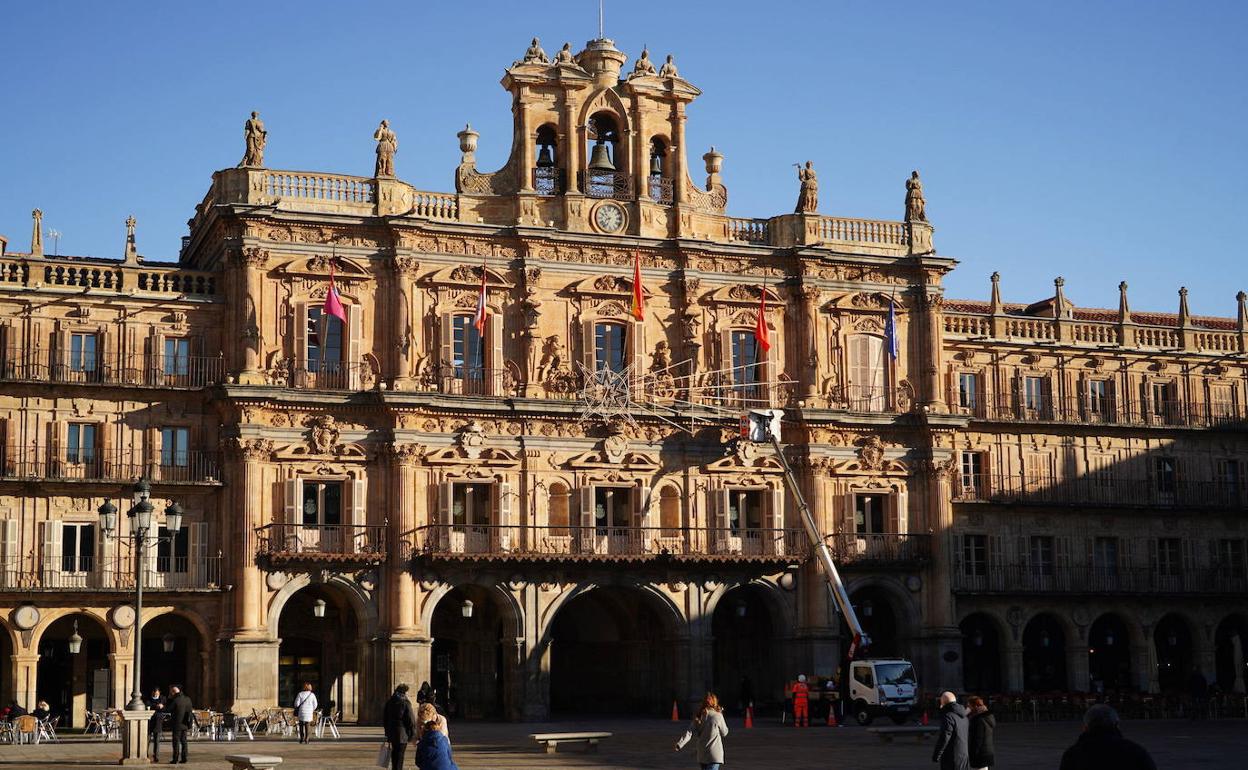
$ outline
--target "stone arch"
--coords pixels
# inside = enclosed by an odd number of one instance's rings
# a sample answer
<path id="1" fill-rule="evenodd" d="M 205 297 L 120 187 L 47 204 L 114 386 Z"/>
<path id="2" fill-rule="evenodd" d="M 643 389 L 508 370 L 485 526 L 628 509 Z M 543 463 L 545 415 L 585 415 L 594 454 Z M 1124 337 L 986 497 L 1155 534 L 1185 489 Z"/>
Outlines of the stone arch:
<path id="1" fill-rule="evenodd" d="M 75 607 L 50 608 L 40 608 L 41 615 L 40 622 L 31 630 L 30 643 L 27 649 L 32 652 L 37 650 L 44 634 L 52 624 L 64 617 L 74 615 L 82 615 L 90 618 L 99 624 L 109 642 L 109 653 L 119 653 L 123 647 L 121 636 L 118 630 L 109 620 L 106 613 L 95 609 Z"/>
<path id="2" fill-rule="evenodd" d="M 1129 623 L 1129 616 L 1115 609 L 1107 609 L 1097 615 L 1089 625 L 1087 631 L 1088 665 L 1091 688 L 1095 691 L 1109 691 L 1131 689 L 1135 680 L 1134 662 L 1132 650 L 1143 639 L 1138 624 Z"/>
<path id="3" fill-rule="evenodd" d="M 1072 624 L 1061 613 L 1043 610 L 1034 613 L 1022 627 L 1023 665 L 1023 677 L 1024 689 L 1032 691 L 1059 691 L 1068 689 L 1068 645 L 1080 639 L 1077 633 L 1072 634 Z"/>
<path id="4" fill-rule="evenodd" d="M 501 583 L 481 583 L 467 580 L 440 585 L 427 595 L 422 615 L 430 640 L 431 664 L 429 678 L 439 705 L 451 716 L 473 718 L 516 718 L 522 684 L 519 674 L 523 650 L 524 612 L 513 592 Z"/>
<path id="5" fill-rule="evenodd" d="M 1006 679 L 1005 665 L 1007 660 L 1006 651 L 1011 638 L 1008 625 L 992 611 L 982 609 L 965 613 L 960 619 L 958 624 L 962 634 L 962 658 L 963 684 L 968 690 L 977 691 L 984 695 L 994 692 L 1004 691 Z"/>
<path id="6" fill-rule="evenodd" d="M 711 617 L 726 594 L 735 589 L 748 587 L 758 589 L 761 596 L 767 597 L 766 605 L 773 622 L 779 628 L 797 628 L 797 610 L 794 595 L 785 591 L 774 581 L 762 577 L 721 584 L 705 598 L 703 616 L 707 618 Z M 691 628 L 701 622 L 702 618 L 689 620 Z"/>
<path id="7" fill-rule="evenodd" d="M 1245 658 L 1248 658 L 1248 614 L 1241 612 L 1232 612 L 1224 617 L 1217 625 L 1214 632 L 1213 668 L 1211 681 L 1216 683 L 1224 692 L 1241 694 L 1245 692 L 1248 681 L 1248 668 L 1245 664 Z"/>
<path id="8" fill-rule="evenodd" d="M 876 593 L 887 599 L 895 624 L 895 639 L 890 641 L 877 635 L 872 641 L 875 652 L 868 648 L 868 654 L 894 654 L 912 658 L 911 646 L 919 631 L 921 620 L 921 610 L 916 595 L 906 591 L 900 583 L 892 579 L 868 576 L 850 581 L 846 588 L 851 599 L 856 605 L 862 594 Z M 875 609 L 871 609 L 870 618 L 861 607 L 858 611 L 859 620 L 870 634 L 873 626 L 884 628 L 884 615 L 873 621 Z M 848 628 L 842 617 L 839 621 L 840 633 L 847 634 Z M 831 617 L 839 617 L 839 611 L 830 607 Z M 888 645 L 896 648 L 888 651 Z M 825 601 L 832 602 L 830 596 Z"/>
<path id="9" fill-rule="evenodd" d="M 211 655 L 215 648 L 214 636 L 199 615 L 173 607 L 154 608 L 150 615 L 145 611 L 143 639 L 143 655 L 142 690 L 146 696 L 152 687 L 159 687 L 165 692 L 170 684 L 180 684 L 193 700 L 207 704 L 213 702 L 211 695 L 214 689 L 212 669 L 205 659 Z M 165 634 L 170 634 L 172 649 L 165 653 Z M 177 635 L 178 625 L 189 631 L 192 635 Z"/>
<path id="10" fill-rule="evenodd" d="M 86 711 L 121 705 L 119 700 L 129 689 L 130 681 L 120 682 L 113 658 L 121 648 L 119 634 L 101 611 L 78 608 L 50 608 L 31 634 L 31 649 L 39 653 L 36 674 L 35 697 L 48 701 L 54 711 L 63 715 L 67 726 L 84 727 Z M 78 653 L 71 652 L 68 643 L 73 627 L 71 619 L 77 620 L 78 635 L 84 640 Z M 109 671 L 108 681 L 102 689 L 93 673 L 102 670 Z M 133 627 L 126 631 L 132 635 Z"/>
<path id="11" fill-rule="evenodd" d="M 357 618 L 357 639 L 366 639 L 375 635 L 378 627 L 378 614 L 376 601 L 355 581 L 342 574 L 333 574 L 316 584 L 328 586 L 334 589 L 347 600 Z M 278 590 L 269 601 L 266 626 L 271 638 L 279 638 L 278 629 L 281 614 L 290 598 L 299 591 L 314 584 L 309 574 L 303 573 L 289 576 L 288 582 Z"/>
<path id="12" fill-rule="evenodd" d="M 637 590 L 653 601 L 665 611 L 659 615 L 667 618 L 671 625 L 668 627 L 677 631 L 677 638 L 688 638 L 690 624 L 683 611 L 672 599 L 656 586 L 641 582 L 621 581 L 605 583 L 583 583 L 567 588 L 552 600 L 539 615 L 538 620 L 536 650 L 539 654 L 549 646 L 551 626 L 560 609 L 573 599 L 601 588 L 629 588 Z"/>
<path id="13" fill-rule="evenodd" d="M 772 581 L 765 579 L 752 579 L 723 584 L 705 597 L 702 614 L 690 621 L 691 627 L 703 629 L 694 635 L 711 641 L 710 678 L 709 684 L 729 711 L 740 715 L 751 703 L 758 713 L 776 712 L 783 704 L 783 692 L 779 684 L 792 678 L 797 657 L 791 633 L 796 626 L 796 608 L 791 598 Z"/>
<path id="14" fill-rule="evenodd" d="M 1200 632 L 1201 627 L 1193 622 L 1190 616 L 1183 612 L 1172 611 L 1160 616 L 1153 628 L 1152 641 L 1156 663 L 1156 678 L 1160 692 L 1184 692 L 1192 668 L 1198 661 L 1201 647 Z"/>
<path id="15" fill-rule="evenodd" d="M 452 582 L 442 582 L 425 594 L 420 610 L 420 623 L 422 628 L 431 633 L 433 614 L 439 602 L 448 594 L 458 588 L 473 586 L 484 589 L 504 612 L 504 616 L 514 631 L 514 637 L 520 639 L 524 637 L 525 616 L 523 607 L 512 592 L 503 585 L 498 583 L 489 584 L 475 583 L 470 580 Z"/>

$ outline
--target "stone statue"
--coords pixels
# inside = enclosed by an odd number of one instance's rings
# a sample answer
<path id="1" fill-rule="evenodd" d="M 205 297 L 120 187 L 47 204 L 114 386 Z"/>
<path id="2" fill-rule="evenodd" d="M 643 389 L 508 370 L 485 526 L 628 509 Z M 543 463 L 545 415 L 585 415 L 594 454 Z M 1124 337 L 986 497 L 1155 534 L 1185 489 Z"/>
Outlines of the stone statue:
<path id="1" fill-rule="evenodd" d="M 800 184 L 799 198 L 795 209 L 795 213 L 816 213 L 818 205 L 818 186 L 816 173 L 812 161 L 807 161 L 804 168 L 799 164 L 795 164 L 798 169 L 798 177 Z"/>
<path id="2" fill-rule="evenodd" d="M 385 177 L 390 178 L 394 177 L 394 156 L 397 151 L 397 138 L 395 133 L 389 128 L 388 121 L 383 119 L 373 137 L 377 142 L 376 152 L 375 177 Z"/>
<path id="3" fill-rule="evenodd" d="M 542 355 L 537 372 L 538 382 L 544 382 L 553 374 L 561 371 L 564 367 L 563 359 L 564 353 L 562 341 L 557 334 L 546 337 L 543 346 Z"/>
<path id="4" fill-rule="evenodd" d="M 555 65 L 568 65 L 575 64 L 575 59 L 571 49 L 571 43 L 565 43 L 561 50 L 557 53 Z"/>
<path id="5" fill-rule="evenodd" d="M 526 328 L 532 330 L 538 328 L 541 312 L 541 302 L 538 290 L 535 286 L 527 285 L 521 303 L 524 313 Z"/>
<path id="6" fill-rule="evenodd" d="M 917 169 L 906 182 L 906 209 L 905 220 L 926 222 L 925 205 L 925 200 L 919 174 Z"/>
<path id="7" fill-rule="evenodd" d="M 628 77 L 630 79 L 643 76 L 652 76 L 656 74 L 656 70 L 652 62 L 649 57 L 648 49 L 643 48 L 641 55 L 636 61 L 632 72 Z"/>
<path id="8" fill-rule="evenodd" d="M 549 64 L 550 60 L 545 52 L 541 47 L 539 42 L 539 38 L 534 37 L 523 58 L 523 63 L 534 63 Z"/>
<path id="9" fill-rule="evenodd" d="M 262 121 L 258 118 L 258 112 L 253 111 L 250 118 L 245 122 L 245 136 L 246 148 L 244 156 L 238 167 L 263 167 L 263 155 L 267 139 L 267 132 Z"/>
<path id="10" fill-rule="evenodd" d="M 658 71 L 658 76 L 664 78 L 675 78 L 679 77 L 677 69 L 675 64 L 673 55 L 668 54 L 664 63 Z"/>
<path id="11" fill-rule="evenodd" d="M 661 340 L 656 343 L 652 358 L 651 371 L 660 371 L 665 370 L 670 367 L 670 350 L 669 345 L 666 340 Z"/>

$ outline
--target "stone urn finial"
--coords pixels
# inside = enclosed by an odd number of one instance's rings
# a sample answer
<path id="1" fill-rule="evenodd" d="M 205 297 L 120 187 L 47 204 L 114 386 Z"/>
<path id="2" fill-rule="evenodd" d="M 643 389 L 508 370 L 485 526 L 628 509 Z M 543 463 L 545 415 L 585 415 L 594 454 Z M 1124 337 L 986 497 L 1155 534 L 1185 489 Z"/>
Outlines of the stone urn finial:
<path id="1" fill-rule="evenodd" d="M 466 156 L 475 153 L 478 145 L 479 133 L 470 127 L 472 126 L 466 123 L 465 128 L 456 134 L 458 135 L 460 151 Z"/>
<path id="2" fill-rule="evenodd" d="M 715 150 L 713 145 L 710 149 L 703 157 L 707 173 L 711 175 L 716 175 L 721 172 L 723 159 L 723 155 Z"/>

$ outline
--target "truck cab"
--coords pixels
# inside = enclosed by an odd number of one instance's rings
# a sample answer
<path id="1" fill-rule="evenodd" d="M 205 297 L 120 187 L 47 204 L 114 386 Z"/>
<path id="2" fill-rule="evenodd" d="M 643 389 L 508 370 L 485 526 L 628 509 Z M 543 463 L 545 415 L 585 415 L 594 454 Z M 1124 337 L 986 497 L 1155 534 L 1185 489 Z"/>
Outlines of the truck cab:
<path id="1" fill-rule="evenodd" d="M 918 708 L 918 682 L 912 662 L 898 658 L 859 659 L 851 662 L 849 682 L 849 702 L 856 720 L 860 725 L 869 725 L 876 716 L 888 716 L 897 724 L 905 723 Z"/>

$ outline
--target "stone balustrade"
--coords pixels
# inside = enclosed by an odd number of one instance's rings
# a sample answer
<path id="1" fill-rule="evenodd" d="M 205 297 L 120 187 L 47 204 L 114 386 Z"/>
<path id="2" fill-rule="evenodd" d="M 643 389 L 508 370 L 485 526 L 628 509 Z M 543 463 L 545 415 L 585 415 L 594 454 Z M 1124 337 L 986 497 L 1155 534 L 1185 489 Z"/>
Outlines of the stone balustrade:
<path id="1" fill-rule="evenodd" d="M 1021 317 L 954 310 L 943 313 L 943 334 L 950 339 L 1009 339 L 1023 341 L 1059 342 L 1080 346 L 1114 346 L 1160 350 L 1178 350 L 1218 354 L 1243 352 L 1248 342 L 1237 331 L 1221 331 L 1209 329 L 1134 323 L 1122 324 L 1115 321 L 1092 321 L 1038 317 Z M 999 337 L 993 333 L 995 328 L 1001 330 Z"/>
<path id="2" fill-rule="evenodd" d="M 265 171 L 263 182 L 264 194 L 274 198 L 294 198 L 360 204 L 372 204 L 376 201 L 375 187 L 372 179 L 360 177 L 308 172 L 284 171 Z"/>
<path id="3" fill-rule="evenodd" d="M 880 244 L 898 246 L 906 246 L 910 243 L 905 223 L 900 222 L 832 217 L 819 217 L 819 237 L 821 241 L 837 242 Z"/>
<path id="4" fill-rule="evenodd" d="M 211 272 L 191 270 L 173 265 L 130 264 L 100 260 L 87 261 L 69 257 L 30 257 L 23 254 L 0 259 L 0 285 L 38 289 L 60 287 L 76 290 L 84 289 L 120 293 L 138 292 L 150 294 L 212 298 L 218 294 L 217 276 Z"/>

